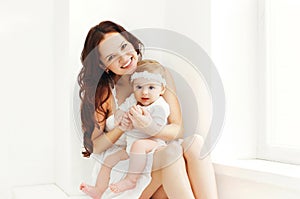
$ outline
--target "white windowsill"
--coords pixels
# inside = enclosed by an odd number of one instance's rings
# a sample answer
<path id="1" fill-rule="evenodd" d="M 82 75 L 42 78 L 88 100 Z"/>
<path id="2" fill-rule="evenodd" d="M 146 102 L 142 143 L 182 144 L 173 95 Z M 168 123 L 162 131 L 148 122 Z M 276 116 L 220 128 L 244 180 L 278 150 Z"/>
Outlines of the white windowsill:
<path id="1" fill-rule="evenodd" d="M 258 183 L 262 183 L 269 184 L 282 187 L 288 189 L 296 190 L 299 191 L 300 183 L 300 165 L 294 165 L 275 162 L 263 160 L 253 159 L 247 160 L 232 160 L 228 161 L 214 160 L 213 162 L 216 174 L 217 175 L 223 175 L 253 181 Z"/>

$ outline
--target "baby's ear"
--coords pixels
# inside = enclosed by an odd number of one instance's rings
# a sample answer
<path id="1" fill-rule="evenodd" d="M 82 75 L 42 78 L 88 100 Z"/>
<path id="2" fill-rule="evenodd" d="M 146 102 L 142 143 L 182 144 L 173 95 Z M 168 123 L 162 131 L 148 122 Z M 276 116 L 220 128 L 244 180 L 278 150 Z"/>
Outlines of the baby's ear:
<path id="1" fill-rule="evenodd" d="M 163 84 L 161 88 L 162 88 L 161 94 L 159 95 L 163 95 L 166 90 L 166 88 Z"/>

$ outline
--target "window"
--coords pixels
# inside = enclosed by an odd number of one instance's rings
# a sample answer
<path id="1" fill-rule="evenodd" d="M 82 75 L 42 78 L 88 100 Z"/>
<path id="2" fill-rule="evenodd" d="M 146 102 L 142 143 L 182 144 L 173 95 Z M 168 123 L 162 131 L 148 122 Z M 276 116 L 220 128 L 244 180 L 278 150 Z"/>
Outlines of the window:
<path id="1" fill-rule="evenodd" d="M 265 100 L 263 106 L 265 111 L 261 125 L 262 129 L 260 136 L 258 151 L 258 158 L 296 164 L 300 164 L 300 0 L 265 0 L 259 2 L 259 51 L 261 68 L 266 69 L 263 73 L 262 80 L 264 84 L 262 95 Z"/>

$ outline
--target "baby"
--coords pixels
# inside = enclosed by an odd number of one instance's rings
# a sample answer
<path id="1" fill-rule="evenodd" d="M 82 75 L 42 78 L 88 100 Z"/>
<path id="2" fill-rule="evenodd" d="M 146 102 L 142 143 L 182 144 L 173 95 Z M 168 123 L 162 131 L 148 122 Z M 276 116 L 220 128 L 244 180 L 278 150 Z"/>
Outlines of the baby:
<path id="1" fill-rule="evenodd" d="M 134 130 L 126 132 L 127 147 L 125 151 L 129 152 L 129 169 L 125 178 L 117 183 L 110 185 L 110 189 L 115 193 L 119 193 L 131 189 L 135 188 L 137 181 L 144 170 L 147 162 L 147 153 L 154 151 L 157 147 L 165 145 L 165 141 L 152 137 L 160 131 L 163 126 L 167 124 L 167 119 L 170 113 L 169 106 L 162 96 L 164 93 L 166 88 L 165 69 L 158 62 L 142 61 L 145 63 L 140 64 L 135 73 L 131 76 L 131 80 L 133 88 L 133 94 L 138 104 L 131 107 L 128 113 L 133 115 L 137 112 L 141 114 L 149 113 L 152 119 L 151 125 L 141 129 L 136 129 L 133 123 Z"/>

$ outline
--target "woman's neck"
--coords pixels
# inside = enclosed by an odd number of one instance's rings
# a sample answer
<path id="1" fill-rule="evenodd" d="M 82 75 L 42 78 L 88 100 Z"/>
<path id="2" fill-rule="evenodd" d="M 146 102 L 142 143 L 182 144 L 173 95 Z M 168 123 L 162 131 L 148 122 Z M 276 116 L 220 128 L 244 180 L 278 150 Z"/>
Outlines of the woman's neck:
<path id="1" fill-rule="evenodd" d="M 121 75 L 123 76 L 117 75 L 114 79 L 115 85 L 121 86 L 122 85 L 128 85 L 130 81 L 130 75 Z"/>
<path id="2" fill-rule="evenodd" d="M 129 97 L 132 92 L 132 86 L 130 84 L 130 75 L 122 75 L 124 76 L 119 76 L 115 78 L 114 79 L 115 85 L 114 85 L 116 89 L 116 96 L 118 105 L 120 105 L 125 101 L 127 97 Z"/>

